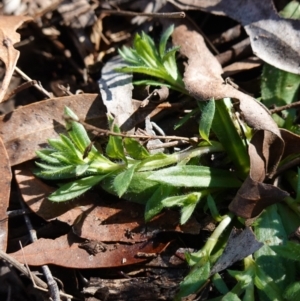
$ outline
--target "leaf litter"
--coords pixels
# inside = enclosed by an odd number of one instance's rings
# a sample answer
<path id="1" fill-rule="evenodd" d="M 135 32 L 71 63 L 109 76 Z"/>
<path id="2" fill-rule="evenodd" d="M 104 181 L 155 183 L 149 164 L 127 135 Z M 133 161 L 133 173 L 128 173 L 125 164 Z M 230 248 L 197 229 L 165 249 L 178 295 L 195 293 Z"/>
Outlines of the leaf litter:
<path id="1" fill-rule="evenodd" d="M 46 197 L 56 189 L 32 175 L 32 165 L 26 162 L 35 158 L 35 151 L 42 148 L 49 138 L 58 137 L 59 133 L 65 132 L 64 125 L 63 108 L 68 105 L 80 119 L 102 128 L 107 128 L 106 111 L 114 114 L 117 125 L 125 132 L 131 130 L 150 116 L 160 122 L 164 116 L 168 116 L 167 109 L 155 109 L 161 105 L 150 103 L 144 108 L 131 97 L 131 76 L 122 75 L 128 78 L 128 89 L 115 84 L 116 93 L 106 87 L 103 99 L 95 94 L 82 94 L 50 99 L 19 108 L 1 118 L 0 131 L 8 156 L 3 152 L 3 198 L 1 216 L 1 232 L 5 236 L 0 248 L 5 250 L 8 227 L 5 210 L 8 206 L 9 182 L 11 177 L 8 166 L 15 166 L 14 173 L 22 197 L 32 211 L 46 221 L 58 220 L 70 226 L 70 232 L 54 239 L 41 238 L 21 250 L 9 254 L 17 260 L 35 266 L 51 264 L 72 268 L 124 267 L 147 261 L 147 254 L 156 256 L 170 247 L 178 233 L 194 235 L 201 230 L 193 215 L 185 225 L 179 225 L 180 215 L 176 212 L 167 210 L 148 222 L 144 222 L 143 206 L 132 202 L 99 199 L 97 189 L 73 201 L 59 204 L 50 202 Z M 282 207 L 269 207 L 283 200 L 293 208 L 289 189 L 281 189 L 275 179 L 289 168 L 284 163 L 294 156 L 297 160 L 299 137 L 293 127 L 279 128 L 277 119 L 273 119 L 268 109 L 254 98 L 238 90 L 222 78 L 224 70 L 207 48 L 202 37 L 195 29 L 185 25 L 176 26 L 172 36 L 173 44 L 179 47 L 180 54 L 187 58 L 183 80 L 187 93 L 200 102 L 214 99 L 231 98 L 235 109 L 244 123 L 253 130 L 248 146 L 250 169 L 246 177 L 239 175 L 243 182 L 236 194 L 231 200 L 229 208 L 236 215 L 247 219 L 260 215 L 255 229 L 261 230 L 265 221 L 265 212 L 272 213 L 272 220 L 285 224 L 278 217 L 282 212 Z M 299 57 L 298 20 L 284 19 L 277 14 L 270 0 L 258 5 L 252 0 L 237 7 L 234 3 L 222 1 L 216 2 L 179 0 L 170 2 L 184 9 L 196 9 L 229 16 L 242 24 L 250 38 L 253 51 L 260 59 L 280 69 L 299 74 L 297 62 Z M 204 264 L 198 271 L 200 281 L 193 286 L 198 288 L 205 274 L 207 278 L 231 266 L 237 261 L 243 260 L 248 268 L 245 275 L 252 275 L 254 265 L 249 258 L 255 253 L 254 260 L 263 262 L 264 256 L 277 256 L 265 248 L 268 243 L 268 237 L 256 231 L 259 241 L 264 241 L 264 247 L 257 251 L 263 243 L 257 241 L 248 226 L 244 231 L 232 230 L 222 256 L 211 268 L 208 262 L 199 261 Z M 146 185 L 143 181 L 148 180 L 148 188 L 155 187 L 155 174 L 164 172 L 159 170 L 143 179 L 129 175 L 138 183 L 129 194 L 124 194 L 129 182 L 120 190 L 119 194 L 130 200 L 137 200 L 138 185 Z M 12 50 L 1 57 L 6 66 L 6 76 L 3 82 L 1 99 L 5 93 L 18 57 L 17 51 Z M 174 196 L 165 199 L 165 207 L 190 201 L 189 197 L 176 196 L 177 191 Z M 256 273 L 262 282 L 266 280 L 264 272 L 274 278 L 276 273 L 266 265 L 262 270 L 257 267 Z M 278 233 L 285 233 L 280 223 L 273 235 L 271 246 L 285 243 L 287 238 L 277 240 Z M 222 217 L 211 202 L 208 209 L 218 221 L 231 220 L 231 215 Z M 111 78 L 102 81 L 102 94 L 110 79 L 115 80 L 114 65 L 106 64 L 102 71 L 109 67 Z M 86 54 L 87 48 L 76 41 L 75 45 L 80 51 L 80 55 L 85 63 L 91 59 Z M 207 133 L 203 121 L 200 133 L 210 144 L 209 129 L 214 126 L 210 119 Z M 11 17 L 12 33 L 27 18 Z M 265 284 L 264 293 L 272 296 L 271 287 L 278 293 L 277 283 Z M 66 24 L 71 20 L 64 12 L 65 6 L 58 9 Z M 111 181 L 115 180 L 111 178 L 101 186 L 107 191 L 111 191 Z M 81 33 L 74 24 L 70 27 L 79 41 Z M 165 232 L 170 238 L 161 242 L 158 237 Z M 232 270 L 231 275 L 240 283 L 242 278 Z M 86 16 L 92 16 L 89 20 L 96 20 L 87 5 Z M 168 191 L 161 188 L 155 191 L 155 197 Z M 106 99 L 110 93 L 122 96 Z M 180 286 L 188 291 L 186 286 L 191 277 Z M 126 172 L 119 182 L 128 181 Z M 81 27 L 93 24 L 82 20 Z M 81 75 L 81 69 L 75 64 L 76 73 Z M 175 96 L 171 93 L 165 101 Z M 175 185 L 166 178 L 168 185 Z M 140 198 L 149 197 L 145 192 Z M 157 213 L 159 208 L 150 208 Z M 190 194 L 200 196 L 197 191 Z M 184 124 L 183 131 L 189 130 Z M 137 163 L 132 169 L 139 168 Z M 297 289 L 290 287 L 289 292 Z M 143 205 L 146 200 L 139 200 Z"/>

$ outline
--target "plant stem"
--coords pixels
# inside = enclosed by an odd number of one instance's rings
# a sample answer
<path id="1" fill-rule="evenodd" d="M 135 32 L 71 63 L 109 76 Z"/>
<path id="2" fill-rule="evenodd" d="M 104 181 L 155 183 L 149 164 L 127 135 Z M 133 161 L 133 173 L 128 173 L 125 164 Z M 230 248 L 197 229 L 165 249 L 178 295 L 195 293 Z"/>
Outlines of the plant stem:
<path id="1" fill-rule="evenodd" d="M 222 234 L 226 228 L 231 222 L 234 216 L 232 213 L 228 213 L 219 224 L 212 234 L 208 239 L 203 249 L 208 253 L 206 254 L 211 254 L 211 253 L 213 249 L 217 243 L 219 238 Z"/>

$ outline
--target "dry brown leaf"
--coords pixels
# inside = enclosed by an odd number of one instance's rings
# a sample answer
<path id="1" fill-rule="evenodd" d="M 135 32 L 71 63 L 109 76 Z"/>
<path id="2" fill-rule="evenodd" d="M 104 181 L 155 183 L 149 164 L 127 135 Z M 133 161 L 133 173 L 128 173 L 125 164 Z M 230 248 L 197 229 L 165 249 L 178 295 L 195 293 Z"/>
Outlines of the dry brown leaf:
<path id="1" fill-rule="evenodd" d="M 74 233 L 83 238 L 89 239 L 90 240 L 116 242 L 125 242 L 129 243 L 145 241 L 145 236 L 146 238 L 150 232 L 151 235 L 160 231 L 178 231 L 193 234 L 198 234 L 200 230 L 200 225 L 194 218 L 190 218 L 188 222 L 184 225 L 179 225 L 178 222 L 180 218 L 179 212 L 171 211 L 167 211 L 157 216 L 149 222 L 145 224 L 144 215 L 144 206 L 136 203 L 124 201 L 114 202 L 108 203 L 100 200 L 97 201 L 97 206 L 83 213 L 79 222 L 73 226 Z"/>
<path id="2" fill-rule="evenodd" d="M 296 63 L 300 60 L 300 20 L 284 19 L 278 15 L 274 7 L 272 0 L 257 0 L 245 1 L 227 0 L 167 0 L 181 9 L 187 9 L 202 10 L 219 15 L 226 15 L 236 20 L 242 24 L 250 38 L 252 48 L 254 53 L 260 58 L 266 62 L 280 69 L 293 73 L 300 74 L 300 65 Z"/>
<path id="3" fill-rule="evenodd" d="M 8 225 L 8 221 L 6 212 L 9 205 L 9 201 L 12 175 L 10 167 L 9 160 L 6 150 L 1 138 L 0 139 L 0 176 L 1 174 L 0 181 L 0 250 L 6 252 L 7 243 Z"/>
<path id="4" fill-rule="evenodd" d="M 19 108 L 10 113 L 0 117 L 0 133 L 8 153 L 11 165 L 13 166 L 35 158 L 35 151 L 44 147 L 48 139 L 57 137 L 58 134 L 65 131 L 65 121 L 63 115 L 64 107 L 67 106 L 71 108 L 79 118 L 99 127 L 107 128 L 107 120 L 105 114 L 105 108 L 99 95 L 93 94 L 80 94 L 64 97 L 50 99 Z"/>
<path id="5" fill-rule="evenodd" d="M 134 244 L 119 244 L 115 243 L 111 244 L 105 244 L 104 249 L 95 255 L 91 255 L 84 249 L 81 246 L 84 241 L 71 232 L 68 234 L 60 237 L 54 240 L 50 239 L 40 239 L 33 243 L 14 253 L 10 254 L 13 258 L 22 263 L 26 263 L 33 266 L 40 266 L 48 264 L 54 264 L 60 266 L 71 268 L 85 269 L 92 268 L 107 268 L 123 266 L 138 263 L 148 259 L 137 254 L 147 254 L 145 253 L 155 254 L 160 253 L 166 247 L 166 243 L 161 243 L 154 241 L 156 239 Z"/>
<path id="6" fill-rule="evenodd" d="M 16 65 L 19 56 L 19 52 L 12 46 L 16 43 L 20 41 L 20 35 L 16 31 L 24 22 L 32 20 L 30 17 L 22 16 L 1 16 L 0 21 L 0 58 L 4 64 L 6 69 L 5 76 L 2 82 L 2 85 L 0 91 L 0 103 L 3 99 L 8 87 Z"/>
<path id="7" fill-rule="evenodd" d="M 273 202 L 278 202 L 288 194 L 271 185 L 266 186 L 262 183 L 266 177 L 271 177 L 275 172 L 284 150 L 284 142 L 281 137 L 280 131 L 267 109 L 253 98 L 237 90 L 230 85 L 224 83 L 221 76 L 222 69 L 216 58 L 210 53 L 206 46 L 202 37 L 195 31 L 189 30 L 185 25 L 181 25 L 174 30 L 173 37 L 173 43 L 180 46 L 180 52 L 189 59 L 184 76 L 184 82 L 187 89 L 192 96 L 199 100 L 218 99 L 228 97 L 239 100 L 239 107 L 245 122 L 258 132 L 253 137 L 249 146 L 250 166 L 250 173 L 248 178 L 242 186 L 242 193 L 238 192 L 234 200 L 234 205 L 230 205 L 230 209 L 236 214 L 246 218 L 250 218 L 257 214 L 257 211 L 262 210 L 270 203 L 267 195 L 263 192 L 265 188 L 268 192 L 273 189 Z M 249 196 L 249 203 L 246 212 L 245 208 L 247 185 L 249 185 L 249 190 L 258 187 L 254 200 L 251 193 Z M 272 147 L 272 152 L 269 151 Z"/>
<path id="8" fill-rule="evenodd" d="M 72 225 L 79 216 L 85 211 L 91 208 L 95 203 L 100 196 L 90 193 L 88 193 L 70 202 L 55 203 L 48 200 L 47 197 L 57 189 L 48 185 L 33 175 L 32 171 L 36 166 L 31 162 L 18 165 L 14 171 L 14 174 L 23 199 L 30 209 L 39 216 L 48 221 L 55 220 L 53 219 Z"/>

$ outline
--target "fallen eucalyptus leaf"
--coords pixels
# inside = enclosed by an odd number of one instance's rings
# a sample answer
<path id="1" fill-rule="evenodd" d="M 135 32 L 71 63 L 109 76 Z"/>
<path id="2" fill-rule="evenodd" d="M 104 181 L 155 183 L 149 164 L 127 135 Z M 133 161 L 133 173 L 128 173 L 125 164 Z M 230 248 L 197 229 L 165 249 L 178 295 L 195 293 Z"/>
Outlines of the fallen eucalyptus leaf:
<path id="1" fill-rule="evenodd" d="M 19 108 L 12 112 L 0 117 L 0 133 L 8 153 L 11 165 L 13 166 L 32 159 L 36 157 L 35 151 L 42 148 L 46 143 L 46 139 L 58 137 L 59 133 L 65 132 L 65 120 L 63 114 L 65 106 L 70 107 L 80 119 L 103 128 L 107 128 L 107 119 L 105 113 L 105 108 L 99 95 L 93 94 L 80 94 L 70 96 L 45 100 Z"/>
<path id="2" fill-rule="evenodd" d="M 241 1 L 237 4 L 236 0 L 167 0 L 181 9 L 203 10 L 218 15 L 226 15 L 242 24 L 250 38 L 252 48 L 254 53 L 260 58 L 271 65 L 291 73 L 300 74 L 300 65 L 296 63 L 300 60 L 300 20 L 285 19 L 279 16 L 276 11 L 272 0 L 266 0 L 262 1 L 258 0 L 245 1 Z"/>

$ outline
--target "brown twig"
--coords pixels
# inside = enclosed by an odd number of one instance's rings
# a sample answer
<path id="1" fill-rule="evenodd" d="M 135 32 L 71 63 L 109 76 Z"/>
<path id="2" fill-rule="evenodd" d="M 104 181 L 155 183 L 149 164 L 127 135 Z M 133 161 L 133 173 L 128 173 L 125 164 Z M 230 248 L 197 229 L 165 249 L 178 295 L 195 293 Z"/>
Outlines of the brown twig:
<path id="1" fill-rule="evenodd" d="M 48 287 L 46 283 L 35 275 L 34 274 L 30 275 L 30 274 L 26 268 L 20 263 L 8 254 L 7 254 L 1 250 L 0 251 L 0 258 L 1 258 L 12 265 L 22 273 L 28 277 L 29 278 L 32 276 L 36 284 L 42 288 L 46 289 Z"/>
<path id="2" fill-rule="evenodd" d="M 48 266 L 46 265 L 42 265 L 41 267 L 44 275 L 47 281 L 50 295 L 53 301 L 60 301 L 60 294 L 58 286 L 54 279 Z M 28 216 L 24 215 L 25 224 L 26 224 L 32 242 L 36 241 L 37 239 L 36 231 L 33 228 L 30 220 Z M 22 200 L 20 198 L 20 204 L 22 208 L 22 209 L 26 209 L 24 204 Z"/>
<path id="3" fill-rule="evenodd" d="M 153 13 L 135 12 L 129 11 L 111 10 L 103 10 L 104 13 L 112 14 L 116 15 L 133 16 L 141 16 L 157 18 L 185 18 L 185 16 L 186 16 L 184 12 L 163 13 Z"/>
<path id="4" fill-rule="evenodd" d="M 31 80 L 33 81 L 29 81 L 24 83 L 20 85 L 10 92 L 6 94 L 4 98 L 3 97 L 3 101 L 6 101 L 14 95 L 22 91 L 38 84 L 36 80 Z"/>
<path id="5" fill-rule="evenodd" d="M 72 120 L 80 123 L 88 130 L 92 130 L 98 133 L 100 133 L 106 136 L 118 136 L 126 138 L 132 138 L 149 139 L 153 139 L 172 140 L 179 140 L 186 141 L 190 143 L 200 142 L 198 137 L 189 138 L 187 137 L 173 136 L 166 136 L 146 135 L 137 135 L 133 134 L 133 135 L 128 134 L 118 133 L 112 131 L 99 128 L 98 128 L 83 121 L 77 121 L 72 119 Z"/>
<path id="6" fill-rule="evenodd" d="M 51 98 L 52 98 L 51 94 L 41 86 L 41 84 L 37 83 L 39 82 L 33 80 L 29 77 L 21 70 L 17 67 L 15 67 L 15 71 L 25 80 L 29 82 L 33 82 L 33 86 L 45 95 L 46 97 Z"/>
<path id="7" fill-rule="evenodd" d="M 272 109 L 269 110 L 271 114 L 274 114 L 282 111 L 288 109 L 294 108 L 300 106 L 300 101 L 296 101 L 298 102 L 294 102 L 290 104 L 279 107 L 274 107 L 276 108 Z"/>

